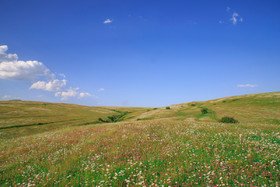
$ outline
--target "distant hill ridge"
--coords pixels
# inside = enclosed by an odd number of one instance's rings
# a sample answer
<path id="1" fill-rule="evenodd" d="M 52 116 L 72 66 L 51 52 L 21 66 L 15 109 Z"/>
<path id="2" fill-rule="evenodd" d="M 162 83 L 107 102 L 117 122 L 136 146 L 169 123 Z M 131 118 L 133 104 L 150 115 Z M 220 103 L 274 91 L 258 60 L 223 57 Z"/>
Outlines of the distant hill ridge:
<path id="1" fill-rule="evenodd" d="M 272 92 L 270 93 L 265 93 L 245 95 L 220 98 L 212 100 L 199 102 L 191 102 L 171 105 L 169 109 L 165 107 L 158 108 L 138 107 L 93 107 L 80 105 L 59 103 L 54 103 L 31 101 L 22 101 L 18 100 L 8 101 L 0 101 L 0 130 L 10 132 L 12 128 L 17 128 L 17 133 L 21 135 L 32 132 L 38 132 L 55 129 L 68 126 L 87 125 L 105 122 L 127 121 L 128 122 L 144 120 L 158 120 L 171 119 L 189 121 L 196 121 L 217 122 L 224 116 L 232 117 L 242 123 L 263 123 L 280 124 L 280 92 Z M 1 136 L 5 136 L 6 133 L 2 133 Z M 203 108 L 206 113 L 201 112 Z"/>

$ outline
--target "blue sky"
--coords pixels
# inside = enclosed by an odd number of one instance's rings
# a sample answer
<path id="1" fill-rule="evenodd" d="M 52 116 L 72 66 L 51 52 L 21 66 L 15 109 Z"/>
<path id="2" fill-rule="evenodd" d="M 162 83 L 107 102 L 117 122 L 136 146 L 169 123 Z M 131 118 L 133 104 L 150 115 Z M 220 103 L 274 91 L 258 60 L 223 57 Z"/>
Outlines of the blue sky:
<path id="1" fill-rule="evenodd" d="M 265 92 L 280 91 L 280 10 L 280 0 L 156 0 L 152 1 L 140 0 L 93 0 L 89 1 L 67 0 L 0 0 L 0 100 L 16 99 L 74 103 L 87 105 L 116 106 L 144 106 L 157 107 L 191 101 L 199 101 L 229 96 Z"/>

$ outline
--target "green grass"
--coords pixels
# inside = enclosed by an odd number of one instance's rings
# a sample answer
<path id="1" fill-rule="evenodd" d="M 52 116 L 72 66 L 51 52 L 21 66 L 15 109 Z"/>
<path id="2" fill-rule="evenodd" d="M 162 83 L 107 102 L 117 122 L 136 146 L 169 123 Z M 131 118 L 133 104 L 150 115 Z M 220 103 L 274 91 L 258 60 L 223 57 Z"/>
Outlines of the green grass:
<path id="1" fill-rule="evenodd" d="M 124 120 L 123 118 L 135 115 L 139 115 L 144 112 L 146 112 L 147 108 L 136 108 L 138 107 L 129 108 L 129 113 L 127 113 L 127 107 L 92 107 L 77 105 L 58 103 L 32 102 L 30 101 L 0 101 L 0 139 L 11 138 L 16 138 L 16 137 L 32 135 L 38 133 L 66 128 L 73 126 L 89 124 L 93 124 L 97 123 L 99 118 L 106 119 L 113 116 L 118 116 L 118 120 Z"/>
<path id="2" fill-rule="evenodd" d="M 103 185 L 107 186 L 134 185 L 169 185 L 173 186 L 178 184 L 189 185 L 251 185 L 255 186 L 268 185 L 275 186 L 279 178 L 279 149 L 279 126 L 271 125 L 242 124 L 228 125 L 217 123 L 197 123 L 160 120 L 158 121 L 145 121 L 130 123 L 98 124 L 93 126 L 76 127 L 14 139 L 8 139 L 1 142 L 2 157 L 1 162 L 1 185 L 6 186 L 19 184 L 23 185 L 28 183 L 36 185 L 59 185 L 63 186 L 67 185 L 80 186 L 88 185 L 92 186 Z"/>
<path id="3" fill-rule="evenodd" d="M 225 116 L 230 116 L 236 118 L 239 122 L 248 123 L 271 123 L 273 119 L 280 120 L 280 92 L 276 92 L 272 93 L 268 93 L 256 94 L 240 96 L 236 96 L 224 98 L 201 102 L 194 102 L 171 105 L 172 110 L 162 110 L 166 108 L 161 108 L 155 111 L 151 111 L 144 116 L 146 117 L 150 117 L 154 119 L 164 119 L 168 118 L 173 119 L 175 116 L 182 120 L 191 119 L 198 121 L 212 122 L 216 122 L 220 119 Z M 210 112 L 206 115 L 201 115 L 201 108 L 207 108 Z"/>
<path id="4" fill-rule="evenodd" d="M 164 107 L 155 109 L 151 108 L 107 107 L 92 107 L 55 103 L 12 101 L 0 102 L 0 186 L 143 186 L 265 186 L 279 186 L 280 180 L 280 116 L 279 93 L 266 93 L 260 94 L 231 97 L 201 102 L 184 103 L 170 106 L 173 110 L 168 110 Z M 232 124 L 221 123 L 217 121 L 224 116 L 232 116 L 241 123 Z M 99 123 L 98 118 L 111 121 Z M 207 113 L 202 113 L 201 108 L 207 108 Z"/>

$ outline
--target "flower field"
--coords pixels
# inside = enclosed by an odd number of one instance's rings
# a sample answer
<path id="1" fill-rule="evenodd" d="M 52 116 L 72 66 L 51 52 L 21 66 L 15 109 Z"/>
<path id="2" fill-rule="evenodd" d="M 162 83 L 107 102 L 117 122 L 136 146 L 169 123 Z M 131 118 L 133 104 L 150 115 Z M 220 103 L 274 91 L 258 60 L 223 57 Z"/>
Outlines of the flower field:
<path id="1" fill-rule="evenodd" d="M 275 186 L 280 186 L 280 124 L 250 123 L 226 124 L 215 122 L 197 122 L 174 120 L 161 120 L 150 120 L 130 122 L 124 122 L 67 127 L 52 131 L 20 137 L 1 140 L 0 155 L 1 164 L 0 171 L 0 186 L 6 186 L 163 186 Z"/>

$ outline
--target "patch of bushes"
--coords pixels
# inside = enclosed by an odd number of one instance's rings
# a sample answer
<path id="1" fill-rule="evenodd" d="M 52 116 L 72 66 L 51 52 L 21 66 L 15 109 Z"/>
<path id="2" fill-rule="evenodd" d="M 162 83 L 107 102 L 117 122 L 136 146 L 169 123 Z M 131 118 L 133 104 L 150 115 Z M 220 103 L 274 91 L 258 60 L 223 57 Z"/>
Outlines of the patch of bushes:
<path id="1" fill-rule="evenodd" d="M 172 109 L 168 106 L 168 107 L 165 108 L 168 110 Z"/>
<path id="2" fill-rule="evenodd" d="M 220 120 L 220 122 L 225 123 L 239 123 L 237 120 L 232 117 L 226 117 L 228 116 L 224 117 Z"/>
<path id="3" fill-rule="evenodd" d="M 125 115 L 129 113 L 130 112 L 124 112 L 113 110 L 120 113 L 120 115 L 118 115 L 108 116 L 107 119 L 104 119 L 100 118 L 99 117 L 98 122 L 105 123 L 112 123 L 122 121 L 124 119 Z"/>
<path id="4" fill-rule="evenodd" d="M 191 104 L 191 106 L 196 106 L 196 104 Z"/>
<path id="5" fill-rule="evenodd" d="M 202 114 L 207 114 L 208 113 L 208 109 L 206 108 L 202 108 L 201 111 Z"/>
<path id="6" fill-rule="evenodd" d="M 108 116 L 107 119 L 105 119 L 99 118 L 98 121 L 104 123 L 109 123 L 121 121 L 121 118 L 124 116 L 120 115 L 115 115 L 111 116 Z"/>
<path id="7" fill-rule="evenodd" d="M 146 120 L 150 120 L 154 118 L 138 118 L 137 121 Z"/>
<path id="8" fill-rule="evenodd" d="M 153 108 L 153 110 L 157 110 L 159 108 Z"/>

